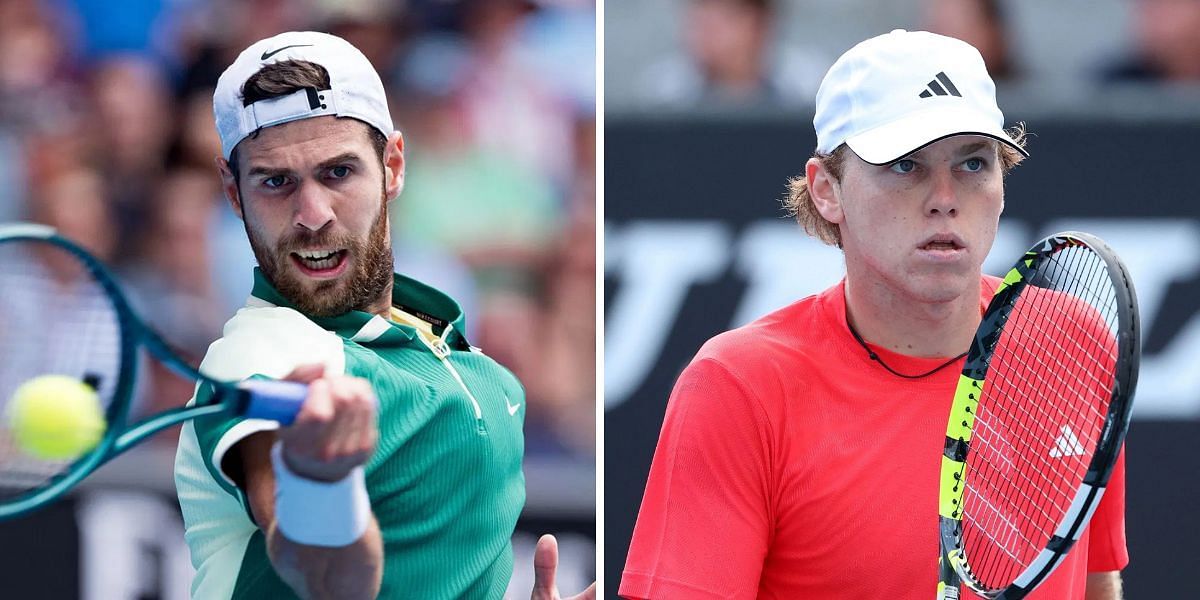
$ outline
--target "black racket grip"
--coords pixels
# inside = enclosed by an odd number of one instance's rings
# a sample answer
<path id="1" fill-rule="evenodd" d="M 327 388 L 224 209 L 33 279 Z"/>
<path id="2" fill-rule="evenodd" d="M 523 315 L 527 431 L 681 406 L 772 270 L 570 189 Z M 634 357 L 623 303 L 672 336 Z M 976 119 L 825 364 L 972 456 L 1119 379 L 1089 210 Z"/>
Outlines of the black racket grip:
<path id="1" fill-rule="evenodd" d="M 947 557 L 944 553 L 940 556 L 938 564 L 939 574 L 939 583 L 937 596 L 937 600 L 958 600 L 960 591 L 960 587 L 961 581 L 957 573 Z"/>

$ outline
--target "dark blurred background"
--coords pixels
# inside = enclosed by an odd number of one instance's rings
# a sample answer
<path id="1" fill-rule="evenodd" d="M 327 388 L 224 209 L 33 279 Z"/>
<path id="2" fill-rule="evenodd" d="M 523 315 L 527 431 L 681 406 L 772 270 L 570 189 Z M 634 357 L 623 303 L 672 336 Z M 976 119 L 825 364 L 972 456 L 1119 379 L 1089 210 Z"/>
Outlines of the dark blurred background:
<path id="1" fill-rule="evenodd" d="M 581 589 L 595 576 L 595 229 L 595 4 L 588 0 L 0 0 L 0 221 L 48 222 L 113 265 L 145 317 L 197 362 L 250 291 L 254 260 L 240 223 L 221 195 L 213 159 L 221 153 L 212 118 L 212 94 L 218 76 L 245 46 L 281 31 L 312 29 L 341 35 L 364 52 L 379 72 L 389 93 L 395 124 L 406 136 L 407 180 L 404 193 L 390 205 L 398 270 L 439 287 L 461 301 L 468 315 L 468 339 L 515 372 L 527 389 L 526 462 L 529 501 L 516 535 L 515 596 L 529 594 L 534 535 L 557 531 L 563 546 L 562 588 Z M 177 429 L 110 465 L 62 505 L 0 528 L 0 578 L 6 582 L 3 597 L 184 598 L 191 576 L 170 475 Z M 137 409 L 142 414 L 184 403 L 191 395 L 191 384 L 147 363 Z"/>
<path id="2" fill-rule="evenodd" d="M 1200 582 L 1186 575 L 1200 569 L 1200 552 L 1194 544 L 1200 521 L 1193 507 L 1200 488 L 1200 280 L 1200 208 L 1193 180 L 1200 129 L 1200 3 L 1195 0 L 995 0 L 842 0 L 670 0 L 669 2 L 605 4 L 604 359 L 605 443 L 604 596 L 614 599 L 669 392 L 678 374 L 706 339 L 834 284 L 845 272 L 840 252 L 808 238 L 780 209 L 787 178 L 800 174 L 815 145 L 812 100 L 825 71 L 842 52 L 863 39 L 897 28 L 930 30 L 967 40 L 980 49 L 995 80 L 1007 123 L 1027 122 L 1032 156 L 1007 178 L 1006 215 L 984 271 L 1001 274 L 1035 240 L 1054 231 L 1077 229 L 1100 235 L 1125 259 L 1133 275 L 1141 305 L 1144 352 L 1131 432 L 1128 437 L 1127 532 L 1132 563 L 1124 573 L 1128 597 L 1200 598 Z"/>

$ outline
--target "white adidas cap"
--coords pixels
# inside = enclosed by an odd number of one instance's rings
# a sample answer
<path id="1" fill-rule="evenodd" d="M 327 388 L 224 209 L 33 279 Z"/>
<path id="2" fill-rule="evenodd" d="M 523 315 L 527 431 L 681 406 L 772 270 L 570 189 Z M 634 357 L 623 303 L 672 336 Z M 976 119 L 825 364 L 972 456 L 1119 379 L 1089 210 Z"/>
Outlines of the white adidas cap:
<path id="1" fill-rule="evenodd" d="M 931 33 L 896 30 L 859 43 L 840 57 L 826 74 L 817 93 L 814 123 L 817 135 L 817 152 L 827 154 L 845 142 L 863 161 L 878 165 L 892 162 L 938 140 L 955 135 L 979 135 L 993 138 L 1029 155 L 1005 133 L 1003 115 L 996 103 L 995 86 L 978 51 L 963 41 Z"/>
<path id="2" fill-rule="evenodd" d="M 256 42 L 242 52 L 220 77 L 214 95 L 214 114 L 224 156 L 227 160 L 235 146 L 257 129 L 300 119 L 328 115 L 357 118 L 376 128 L 386 136 L 393 132 L 393 126 L 383 85 L 379 76 L 370 62 L 358 49 L 339 37 L 319 32 L 287 32 Z M 330 90 L 301 90 L 289 95 L 255 102 L 246 107 L 243 102 L 242 90 L 246 81 L 264 66 L 286 60 L 303 60 L 324 66 L 330 77 Z"/>

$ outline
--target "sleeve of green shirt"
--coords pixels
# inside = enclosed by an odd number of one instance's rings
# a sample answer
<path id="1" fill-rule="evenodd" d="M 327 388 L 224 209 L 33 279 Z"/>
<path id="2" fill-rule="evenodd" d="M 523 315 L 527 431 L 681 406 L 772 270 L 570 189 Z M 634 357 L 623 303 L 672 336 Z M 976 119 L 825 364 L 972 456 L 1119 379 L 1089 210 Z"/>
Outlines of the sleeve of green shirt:
<path id="1" fill-rule="evenodd" d="M 227 451 L 240 440 L 254 433 L 276 429 L 277 424 L 257 419 L 249 419 L 234 415 L 215 415 L 196 419 L 193 424 L 197 440 L 207 471 L 223 490 L 235 497 L 247 512 L 248 516 L 253 520 L 247 497 L 223 469 L 221 464 Z M 212 386 L 202 383 L 196 391 L 195 403 L 207 402 L 213 392 Z M 256 375 L 251 378 L 265 378 L 265 376 Z"/>
<path id="2" fill-rule="evenodd" d="M 294 310 L 283 307 L 243 309 L 226 326 L 224 336 L 212 344 L 200 368 L 207 376 L 226 381 L 240 381 L 252 378 L 282 378 L 299 365 L 311 363 L 325 364 L 327 374 L 341 374 L 346 366 L 341 337 L 321 328 Z M 272 421 L 224 415 L 195 419 L 193 424 L 201 456 L 209 475 L 225 491 L 236 498 L 248 512 L 247 498 L 222 469 L 221 462 L 225 455 L 237 442 L 254 433 L 276 429 L 279 425 Z M 206 402 L 213 392 L 211 386 L 202 384 L 197 387 L 193 403 Z"/>

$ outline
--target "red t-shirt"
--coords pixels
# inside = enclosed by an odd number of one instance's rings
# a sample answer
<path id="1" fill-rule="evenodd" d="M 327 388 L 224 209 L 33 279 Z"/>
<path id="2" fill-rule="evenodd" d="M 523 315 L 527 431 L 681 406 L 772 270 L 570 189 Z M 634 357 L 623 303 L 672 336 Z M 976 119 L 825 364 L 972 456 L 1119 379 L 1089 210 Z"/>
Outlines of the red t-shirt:
<path id="1" fill-rule="evenodd" d="M 619 591 L 625 598 L 905 598 L 928 600 L 936 595 L 938 554 L 938 487 L 947 416 L 963 360 L 921 380 L 900 379 L 869 359 L 846 326 L 844 284 L 840 284 L 707 342 L 681 375 L 670 398 Z M 1128 562 L 1124 528 L 1124 455 L 1090 524 L 1060 567 L 1027 598 L 1049 600 L 1084 598 L 1086 573 L 1121 570 Z M 922 373 L 945 360 L 915 358 L 871 347 L 889 366 L 903 373 Z M 981 282 L 980 307 L 984 310 L 1000 280 L 986 276 Z"/>

